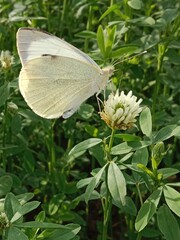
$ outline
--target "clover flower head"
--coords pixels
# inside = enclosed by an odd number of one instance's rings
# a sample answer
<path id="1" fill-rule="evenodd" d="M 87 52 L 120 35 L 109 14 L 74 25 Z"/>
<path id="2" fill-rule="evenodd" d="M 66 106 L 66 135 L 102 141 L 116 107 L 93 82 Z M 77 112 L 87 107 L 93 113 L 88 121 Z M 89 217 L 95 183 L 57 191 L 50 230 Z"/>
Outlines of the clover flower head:
<path id="1" fill-rule="evenodd" d="M 14 58 L 11 54 L 10 51 L 6 50 L 7 51 L 1 51 L 0 60 L 2 67 L 6 69 L 9 69 L 14 62 Z"/>
<path id="2" fill-rule="evenodd" d="M 140 108 L 140 103 L 142 102 L 142 98 L 137 101 L 137 97 L 133 95 L 131 90 L 127 95 L 125 95 L 123 90 L 119 95 L 119 90 L 117 90 L 115 94 L 111 93 L 108 98 L 104 103 L 104 108 L 102 112 L 100 112 L 100 114 L 101 118 L 105 121 L 108 126 L 113 129 L 118 129 L 125 130 L 135 126 L 136 118 L 142 110 L 141 106 Z"/>

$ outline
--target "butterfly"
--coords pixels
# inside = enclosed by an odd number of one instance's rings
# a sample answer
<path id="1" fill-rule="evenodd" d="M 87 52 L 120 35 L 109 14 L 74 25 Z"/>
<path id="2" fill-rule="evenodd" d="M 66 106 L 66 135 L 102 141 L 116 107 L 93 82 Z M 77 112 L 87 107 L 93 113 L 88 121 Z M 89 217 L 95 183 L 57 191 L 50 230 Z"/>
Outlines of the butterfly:
<path id="1" fill-rule="evenodd" d="M 17 47 L 22 65 L 19 77 L 19 88 L 22 95 L 29 106 L 36 114 L 44 118 L 51 119 L 62 117 L 67 118 L 74 114 L 81 104 L 87 99 L 96 93 L 98 93 L 105 88 L 109 77 L 112 75 L 113 67 L 100 68 L 89 56 L 65 41 L 51 34 L 36 29 L 28 28 L 20 28 L 17 33 Z"/>

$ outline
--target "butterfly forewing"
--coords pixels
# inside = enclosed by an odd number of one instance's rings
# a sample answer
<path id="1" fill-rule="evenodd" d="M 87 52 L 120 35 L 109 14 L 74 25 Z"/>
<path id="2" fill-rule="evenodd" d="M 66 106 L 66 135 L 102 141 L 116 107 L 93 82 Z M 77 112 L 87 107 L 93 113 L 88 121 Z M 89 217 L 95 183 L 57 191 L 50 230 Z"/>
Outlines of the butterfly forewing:
<path id="1" fill-rule="evenodd" d="M 21 61 L 23 65 L 28 61 L 42 56 L 43 55 L 53 55 L 60 56 L 69 57 L 82 61 L 92 64 L 98 67 L 98 65 L 87 55 L 81 51 L 70 44 L 55 36 L 48 33 L 29 28 L 20 28 L 17 33 L 17 46 Z"/>

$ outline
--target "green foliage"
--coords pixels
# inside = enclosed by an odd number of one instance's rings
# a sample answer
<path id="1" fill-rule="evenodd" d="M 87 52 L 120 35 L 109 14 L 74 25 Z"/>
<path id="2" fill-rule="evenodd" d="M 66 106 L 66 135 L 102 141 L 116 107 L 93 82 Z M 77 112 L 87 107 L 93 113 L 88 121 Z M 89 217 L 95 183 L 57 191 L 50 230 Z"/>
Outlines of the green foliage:
<path id="1" fill-rule="evenodd" d="M 113 162 L 110 162 L 108 169 L 107 176 L 107 180 L 109 192 L 110 192 L 112 197 L 114 201 L 119 202 L 120 202 L 124 205 L 125 205 L 126 187 L 126 183 L 123 175 L 121 171 L 117 165 Z"/>
<path id="2" fill-rule="evenodd" d="M 152 217 L 155 213 L 161 196 L 162 190 L 162 188 L 160 187 L 151 194 L 141 207 L 138 213 L 135 223 L 135 227 L 137 231 L 140 231 L 146 227 L 146 226 L 149 222 Z"/>
<path id="3" fill-rule="evenodd" d="M 142 112 L 140 116 L 139 122 L 140 120 L 140 126 L 143 133 L 145 135 L 151 139 L 152 135 L 152 120 L 150 110 L 149 108 L 145 108 Z"/>
<path id="4" fill-rule="evenodd" d="M 0 53 L 9 49 L 14 59 L 8 67 L 4 67 L 2 59 L 0 61 L 0 238 L 4 240 L 20 239 L 25 240 L 45 239 L 56 240 L 126 239 L 130 240 L 153 239 L 158 240 L 162 239 L 173 240 L 179 238 L 180 195 L 178 191 L 180 184 L 177 178 L 179 171 L 179 142 L 180 134 L 179 117 L 180 113 L 179 102 L 180 62 L 179 57 L 180 41 L 179 28 L 180 24 L 179 1 L 160 0 L 102 1 L 89 0 L 79 1 L 45 1 L 17 0 L 11 1 L 5 0 L 0 2 Z M 20 94 L 18 86 L 18 77 L 21 67 L 16 47 L 16 33 L 19 27 L 32 27 L 45 30 L 62 38 L 87 53 L 102 67 L 112 64 L 115 68 L 114 74 L 107 86 L 105 93 L 106 98 L 110 93 L 118 88 L 126 93 L 131 89 L 136 97 L 143 99 L 142 106 L 143 110 L 135 127 L 126 131 L 119 131 L 113 132 L 100 120 L 98 105 L 95 97 L 88 99 L 70 119 L 45 120 L 41 118 L 31 111 Z M 101 93 L 98 98 L 103 99 Z"/>
<path id="5" fill-rule="evenodd" d="M 169 209 L 166 205 L 164 205 L 160 207 L 157 214 L 157 219 L 159 228 L 163 234 L 164 235 L 165 239 L 170 240 L 170 239 L 174 240 L 180 237 L 180 232 L 177 220 L 175 218 Z"/>
<path id="6" fill-rule="evenodd" d="M 7 240 L 16 239 L 22 239 L 26 240 L 31 239 L 55 239 L 68 240 L 73 239 L 80 229 L 80 226 L 76 224 L 69 224 L 65 226 L 58 224 L 42 222 L 46 215 L 42 212 L 37 216 L 35 221 L 29 222 L 23 222 L 23 216 L 28 213 L 35 209 L 39 206 L 40 202 L 36 201 L 26 202 L 33 198 L 33 194 L 27 193 L 16 196 L 10 192 L 6 196 L 4 200 L 3 207 L 5 209 L 1 209 L 0 221 L 1 223 L 1 229 L 3 229 L 3 235 Z M 39 232 L 40 229 L 46 229 L 45 231 Z M 26 229 L 31 229 L 31 230 L 26 232 Z"/>

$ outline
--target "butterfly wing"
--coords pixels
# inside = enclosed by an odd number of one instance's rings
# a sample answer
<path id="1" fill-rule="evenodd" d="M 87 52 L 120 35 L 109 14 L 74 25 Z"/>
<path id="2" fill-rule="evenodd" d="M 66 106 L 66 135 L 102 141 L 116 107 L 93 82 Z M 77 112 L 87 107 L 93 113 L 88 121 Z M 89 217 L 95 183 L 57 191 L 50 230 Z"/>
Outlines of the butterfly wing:
<path id="1" fill-rule="evenodd" d="M 63 115 L 66 118 L 72 115 L 82 103 L 88 98 L 94 94 L 99 91 L 99 85 L 101 78 L 102 71 L 94 65 L 76 59 L 63 56 L 56 56 L 46 55 L 29 61 L 25 63 L 21 71 L 19 81 L 19 85 L 21 93 L 25 99 L 27 103 L 32 109 L 36 113 L 41 116 L 45 118 L 57 118 Z"/>
<path id="2" fill-rule="evenodd" d="M 46 55 L 53 55 L 65 57 L 69 57 L 83 62 L 91 64 L 99 68 L 99 66 L 87 55 L 81 51 L 70 44 L 55 36 L 45 32 L 30 28 L 20 28 L 17 33 L 17 47 L 18 51 L 22 64 L 23 65 L 30 60 L 41 57 L 41 56 Z"/>

